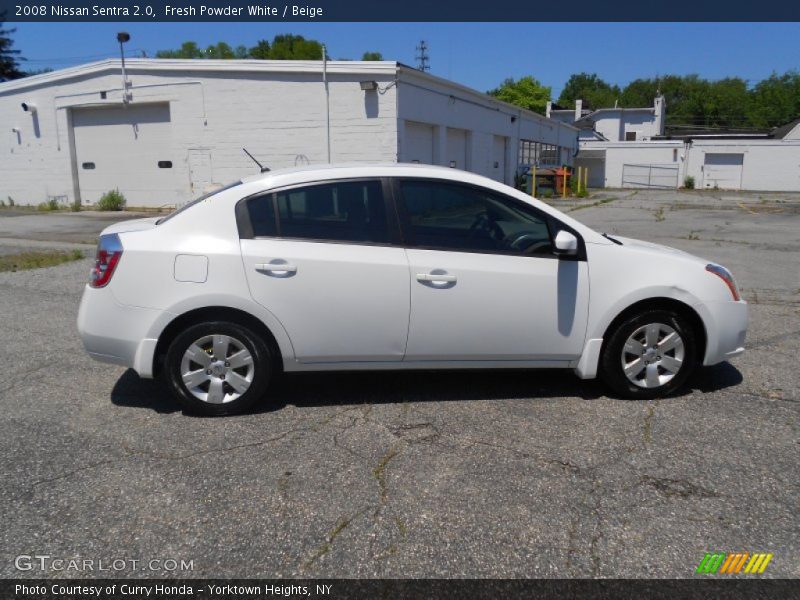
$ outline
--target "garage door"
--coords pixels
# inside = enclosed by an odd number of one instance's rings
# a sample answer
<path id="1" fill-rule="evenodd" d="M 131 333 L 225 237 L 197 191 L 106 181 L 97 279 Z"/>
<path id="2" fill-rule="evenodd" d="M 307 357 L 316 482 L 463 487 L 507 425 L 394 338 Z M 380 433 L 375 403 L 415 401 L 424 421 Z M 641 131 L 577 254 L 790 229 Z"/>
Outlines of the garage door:
<path id="1" fill-rule="evenodd" d="M 403 162 L 416 162 L 426 164 L 433 164 L 434 134 L 434 126 L 411 121 L 405 121 L 405 148 L 403 154 Z"/>
<path id="2" fill-rule="evenodd" d="M 108 190 L 117 189 L 124 194 L 130 206 L 158 206 L 176 203 L 178 195 L 175 158 L 172 151 L 170 112 L 169 103 L 73 109 L 72 118 L 77 162 L 78 178 L 82 201 L 94 203 Z"/>
<path id="3" fill-rule="evenodd" d="M 706 153 L 704 161 L 704 169 L 703 186 L 707 188 L 712 188 L 716 187 L 722 189 L 737 190 L 741 188 L 744 155 L 741 153 Z"/>
<path id="4" fill-rule="evenodd" d="M 679 173 L 677 165 L 632 164 L 624 164 L 622 172 L 622 188 L 643 188 L 666 189 L 674 189 L 678 187 L 678 181 Z"/>
<path id="5" fill-rule="evenodd" d="M 445 165 L 464 170 L 468 169 L 467 162 L 467 130 L 452 128 L 447 128 L 447 148 Z"/>
<path id="6" fill-rule="evenodd" d="M 493 136 L 493 144 L 491 177 L 496 180 L 505 183 L 506 163 L 506 142 L 507 138 L 500 136 Z"/>

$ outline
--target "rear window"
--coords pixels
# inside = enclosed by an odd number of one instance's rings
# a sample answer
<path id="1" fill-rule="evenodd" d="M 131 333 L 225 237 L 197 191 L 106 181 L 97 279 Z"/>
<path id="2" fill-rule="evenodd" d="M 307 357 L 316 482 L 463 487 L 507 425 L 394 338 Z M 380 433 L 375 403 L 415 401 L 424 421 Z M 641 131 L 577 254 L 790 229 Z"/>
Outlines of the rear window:
<path id="1" fill-rule="evenodd" d="M 227 185 L 208 193 L 193 200 L 182 206 L 171 213 L 160 219 L 156 222 L 156 225 L 162 224 L 195 205 L 215 195 L 242 184 L 242 181 L 236 181 Z"/>
<path id="2" fill-rule="evenodd" d="M 345 181 L 303 186 L 257 196 L 248 199 L 237 206 L 237 220 L 242 238 L 267 237 L 358 243 L 389 243 L 389 234 L 385 203 L 380 179 L 360 181 Z"/>

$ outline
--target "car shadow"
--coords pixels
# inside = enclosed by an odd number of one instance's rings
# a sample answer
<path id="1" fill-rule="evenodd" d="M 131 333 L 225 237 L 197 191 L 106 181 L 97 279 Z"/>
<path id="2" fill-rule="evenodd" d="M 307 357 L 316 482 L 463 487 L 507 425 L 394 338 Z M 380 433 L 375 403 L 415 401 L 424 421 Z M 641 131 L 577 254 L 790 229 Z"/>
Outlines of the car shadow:
<path id="1" fill-rule="evenodd" d="M 279 377 L 271 388 L 268 401 L 257 404 L 250 413 L 270 412 L 288 406 L 323 406 L 365 404 L 400 404 L 404 402 L 439 402 L 473 400 L 505 400 L 526 398 L 545 399 L 576 397 L 585 400 L 593 400 L 607 395 L 607 388 L 597 380 L 580 380 L 571 371 L 551 369 L 531 370 L 494 370 L 403 371 L 286 373 Z M 130 368 L 117 381 L 111 393 L 111 400 L 114 405 L 137 408 L 148 408 L 159 413 L 170 413 L 182 410 L 160 381 L 142 379 Z M 709 393 L 738 385 L 743 381 L 742 374 L 729 362 L 698 370 L 683 389 L 672 397 L 681 397 L 693 391 Z"/>

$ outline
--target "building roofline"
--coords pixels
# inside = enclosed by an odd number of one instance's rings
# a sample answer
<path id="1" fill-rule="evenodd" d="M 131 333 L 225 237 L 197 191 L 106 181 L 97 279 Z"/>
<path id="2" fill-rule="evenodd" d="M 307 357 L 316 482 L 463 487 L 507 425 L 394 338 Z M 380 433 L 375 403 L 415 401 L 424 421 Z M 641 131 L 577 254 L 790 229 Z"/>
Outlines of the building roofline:
<path id="1" fill-rule="evenodd" d="M 188 59 L 130 58 L 125 61 L 126 71 L 133 73 L 138 71 L 183 72 L 235 72 L 258 73 L 316 73 L 322 70 L 322 60 L 272 60 L 238 59 L 223 60 L 215 59 Z M 112 72 L 121 71 L 121 61 L 117 58 L 98 61 L 23 78 L 0 83 L 0 93 L 14 91 L 76 77 L 99 74 L 108 71 Z M 327 71 L 331 74 L 395 75 L 398 63 L 394 61 L 327 61 Z"/>
<path id="2" fill-rule="evenodd" d="M 543 115 L 498 99 L 485 93 L 456 82 L 424 72 L 399 62 L 398 61 L 397 66 L 398 80 L 404 75 L 413 77 L 431 82 L 440 85 L 456 89 L 475 98 L 479 98 L 482 104 L 490 103 L 502 108 L 511 113 L 518 114 L 550 124 L 578 131 L 573 125 L 550 119 Z"/>

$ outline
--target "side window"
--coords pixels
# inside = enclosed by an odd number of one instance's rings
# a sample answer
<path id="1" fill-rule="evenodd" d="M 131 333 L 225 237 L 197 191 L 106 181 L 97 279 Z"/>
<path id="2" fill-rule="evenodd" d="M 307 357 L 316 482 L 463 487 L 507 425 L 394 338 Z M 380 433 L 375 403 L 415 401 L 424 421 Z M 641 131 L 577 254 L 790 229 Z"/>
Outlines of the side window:
<path id="1" fill-rule="evenodd" d="M 275 216 L 273 200 L 273 195 L 272 193 L 248 199 L 246 205 L 250 225 L 252 229 L 251 235 L 246 237 L 273 237 L 277 235 L 277 228 L 275 220 Z"/>
<path id="2" fill-rule="evenodd" d="M 403 206 L 407 217 L 405 228 L 411 244 L 418 247 L 439 248 L 460 251 L 518 254 L 522 255 L 551 254 L 552 250 L 550 234 L 546 221 L 532 208 L 489 190 L 443 182 L 406 180 L 400 183 Z"/>
<path id="3" fill-rule="evenodd" d="M 281 237 L 319 240 L 384 243 L 390 241 L 381 181 L 365 181 L 353 182 L 349 181 L 317 185 L 287 190 L 275 194 L 279 216 L 279 229 Z"/>

